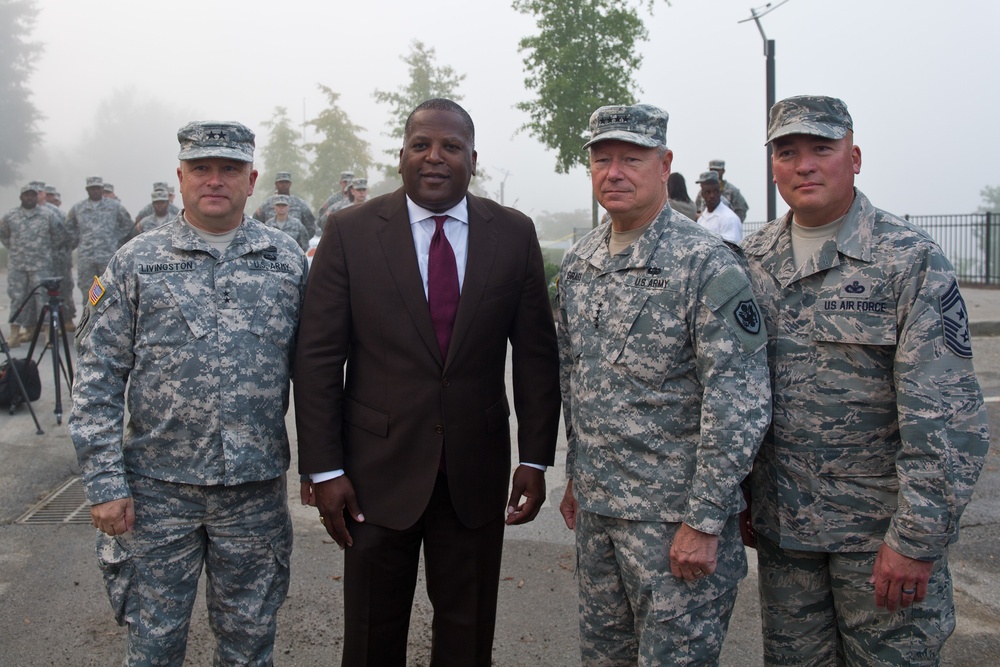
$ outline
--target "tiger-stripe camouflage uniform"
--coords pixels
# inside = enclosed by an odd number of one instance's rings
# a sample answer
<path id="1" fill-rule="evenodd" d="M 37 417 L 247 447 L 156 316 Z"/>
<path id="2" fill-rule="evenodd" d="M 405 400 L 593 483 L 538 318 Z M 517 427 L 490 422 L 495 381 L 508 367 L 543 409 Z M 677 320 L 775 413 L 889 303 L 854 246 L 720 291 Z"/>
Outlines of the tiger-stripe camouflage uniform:
<path id="1" fill-rule="evenodd" d="M 758 550 L 765 658 L 766 665 L 934 665 L 955 623 L 947 550 L 957 538 L 959 519 L 970 498 L 989 444 L 986 410 L 973 367 L 967 315 L 953 269 L 936 243 L 915 225 L 874 207 L 862 193 L 852 188 L 853 175 L 844 185 L 849 206 L 838 231 L 796 267 L 791 228 L 795 209 L 744 241 L 744 249 L 770 337 L 768 347 L 774 402 L 773 422 L 751 473 L 752 523 Z M 813 142 L 828 154 L 848 138 L 851 122 L 843 102 L 832 98 L 804 97 L 784 100 L 773 108 L 770 138 Z M 929 575 L 924 596 L 918 583 L 889 588 L 885 610 L 877 607 L 879 584 L 871 582 L 878 560 L 892 555 L 887 549 L 925 564 Z M 813 156 L 806 155 L 795 173 L 808 182 L 833 188 L 831 171 L 811 172 Z M 777 171 L 780 190 L 788 168 Z M 787 149 L 775 144 L 776 157 Z M 792 144 L 789 160 L 800 150 Z"/>
<path id="2" fill-rule="evenodd" d="M 739 252 L 665 204 L 627 253 L 610 254 L 611 223 L 603 224 L 579 241 L 564 258 L 559 279 L 559 328 L 563 401 L 568 437 L 567 472 L 578 507 L 575 525 L 579 571 L 582 658 L 585 665 L 716 664 L 736 597 L 736 586 L 748 570 L 737 521 L 744 502 L 740 489 L 768 422 L 770 405 L 765 352 L 766 335 Z M 595 137 L 665 149 L 666 112 L 644 105 L 600 108 L 590 120 Z M 670 553 L 675 535 L 684 526 L 718 538 L 714 573 L 695 572 L 691 581 L 672 573 Z M 655 181 L 650 189 L 665 203 L 663 184 Z M 658 143 L 638 143 L 659 133 Z"/>
<path id="3" fill-rule="evenodd" d="M 277 613 L 288 592 L 292 532 L 284 480 L 290 457 L 285 415 L 288 407 L 290 369 L 307 270 L 303 252 L 289 236 L 241 214 L 247 191 L 252 188 L 251 164 L 234 173 L 232 164 L 252 160 L 253 132 L 237 123 L 191 123 L 180 131 L 185 210 L 171 223 L 135 237 L 117 253 L 102 276 L 91 284 L 87 316 L 77 331 L 78 363 L 70 428 L 98 535 L 97 554 L 117 621 L 128 626 L 125 665 L 178 665 L 184 662 L 188 626 L 202 567 L 208 579 L 207 602 L 210 624 L 218 642 L 213 665 L 272 665 Z M 198 210 L 200 194 L 221 186 L 232 201 L 232 240 L 221 249 L 188 221 Z M 107 529 L 97 507 L 129 498 L 134 505 L 134 525 Z"/>

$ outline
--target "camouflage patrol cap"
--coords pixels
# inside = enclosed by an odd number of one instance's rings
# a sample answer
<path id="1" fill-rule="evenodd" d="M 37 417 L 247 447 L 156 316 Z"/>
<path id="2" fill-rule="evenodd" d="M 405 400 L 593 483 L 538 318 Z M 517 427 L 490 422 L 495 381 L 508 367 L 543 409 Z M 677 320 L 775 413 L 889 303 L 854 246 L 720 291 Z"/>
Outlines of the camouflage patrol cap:
<path id="1" fill-rule="evenodd" d="M 255 133 L 240 123 L 228 121 L 194 121 L 179 129 L 177 135 L 180 146 L 179 161 L 209 158 L 223 158 L 252 163 L 255 144 Z"/>
<path id="2" fill-rule="evenodd" d="M 290 172 L 286 172 L 282 171 L 283 172 L 277 172 L 275 179 L 275 183 L 287 181 L 291 183 L 292 179 Z"/>
<path id="3" fill-rule="evenodd" d="M 718 173 L 715 171 L 709 170 L 701 173 L 696 183 L 720 183 L 720 179 Z"/>
<path id="4" fill-rule="evenodd" d="M 103 179 L 98 176 L 92 176 L 86 178 L 86 188 L 96 187 L 103 188 Z"/>
<path id="5" fill-rule="evenodd" d="M 616 105 L 599 107 L 591 116 L 589 124 L 592 137 L 582 148 L 586 149 L 596 143 L 607 140 L 618 140 L 649 148 L 666 146 L 666 130 L 669 116 L 667 112 L 652 105 L 639 104 L 630 106 Z"/>
<path id="6" fill-rule="evenodd" d="M 354 177 L 354 173 L 350 171 L 342 171 L 340 178 L 341 181 L 351 181 Z"/>
<path id="7" fill-rule="evenodd" d="M 59 194 L 54 186 L 46 186 L 45 185 L 44 190 L 46 194 L 55 194 L 53 195 Z"/>
<path id="8" fill-rule="evenodd" d="M 169 196 L 168 192 L 164 189 L 157 189 L 152 192 L 151 200 L 152 202 L 165 201 L 169 201 Z"/>
<path id="9" fill-rule="evenodd" d="M 840 99 L 824 96 L 797 96 L 784 99 L 774 104 L 770 110 L 766 144 L 784 136 L 795 134 L 807 134 L 835 140 L 843 139 L 853 128 L 853 122 L 845 103 Z"/>
<path id="10" fill-rule="evenodd" d="M 725 170 L 725 161 L 720 159 L 709 160 L 708 169 L 711 170 Z"/>
<path id="11" fill-rule="evenodd" d="M 113 184 L 106 182 L 102 184 L 102 188 L 104 190 L 102 191 L 114 193 L 114 188 Z"/>
<path id="12" fill-rule="evenodd" d="M 153 191 L 160 190 L 168 190 L 169 186 L 168 182 L 154 182 L 153 187 Z"/>
<path id="13" fill-rule="evenodd" d="M 272 203 L 276 206 L 281 205 L 290 206 L 291 199 L 288 195 L 282 194 L 274 195 Z"/>
<path id="14" fill-rule="evenodd" d="M 367 178 L 354 178 L 351 183 L 351 187 L 356 190 L 368 190 Z"/>
<path id="15" fill-rule="evenodd" d="M 45 183 L 42 181 L 35 180 L 37 181 L 31 181 L 30 184 L 35 188 L 37 192 L 44 192 L 45 188 Z"/>
<path id="16" fill-rule="evenodd" d="M 175 189 L 174 186 L 168 186 L 167 188 L 167 192 L 170 194 L 174 194 L 175 193 Z"/>
<path id="17" fill-rule="evenodd" d="M 39 192 L 34 184 L 28 183 L 30 184 L 25 185 L 20 188 L 20 193 L 23 194 L 27 192 Z"/>

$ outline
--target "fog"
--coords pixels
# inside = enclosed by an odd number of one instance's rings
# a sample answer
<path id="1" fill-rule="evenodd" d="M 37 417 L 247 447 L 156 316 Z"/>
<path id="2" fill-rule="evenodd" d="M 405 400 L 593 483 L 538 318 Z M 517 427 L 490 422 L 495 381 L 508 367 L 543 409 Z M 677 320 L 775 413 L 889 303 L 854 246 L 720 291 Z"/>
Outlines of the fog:
<path id="1" fill-rule="evenodd" d="M 32 39 L 44 45 L 31 86 L 43 136 L 20 181 L 45 180 L 61 189 L 64 210 L 85 196 L 84 178 L 96 174 L 115 184 L 119 196 L 133 213 L 148 202 L 153 180 L 176 182 L 176 130 L 189 119 L 235 119 L 258 131 L 258 148 L 269 141 L 260 124 L 282 105 L 297 122 L 316 116 L 324 102 L 318 82 L 341 94 L 340 105 L 364 131 L 377 161 L 396 144 L 386 136 L 389 111 L 372 100 L 373 89 L 395 90 L 407 82 L 406 55 L 414 38 L 436 49 L 436 63 L 468 76 L 458 89 L 477 126 L 479 164 L 489 177 L 483 187 L 497 199 L 503 182 L 505 202 L 533 215 L 590 208 L 589 180 L 583 168 L 566 175 L 555 174 L 555 155 L 519 128 L 528 118 L 513 105 L 528 98 L 517 41 L 535 30 L 532 18 L 515 12 L 507 1 L 439 0 L 433 3 L 375 0 L 364 3 L 179 0 L 169 3 L 111 0 L 38 0 L 39 16 Z M 916 0 L 791 0 L 761 19 L 768 38 L 776 41 L 777 98 L 806 93 L 836 95 L 849 105 L 864 160 L 857 184 L 879 207 L 901 214 L 974 212 L 983 186 L 1000 184 L 997 68 L 1000 63 L 1000 4 L 990 0 L 957 0 L 951 3 Z M 638 99 L 669 110 L 668 143 L 675 153 L 673 168 L 686 176 L 692 196 L 697 175 L 713 157 L 727 160 L 727 179 L 739 186 L 750 204 L 748 221 L 766 218 L 765 126 L 765 62 L 762 38 L 750 17 L 750 3 L 722 0 L 657 0 L 647 22 Z M 17 205 L 16 188 L 0 190 L 6 208 Z"/>

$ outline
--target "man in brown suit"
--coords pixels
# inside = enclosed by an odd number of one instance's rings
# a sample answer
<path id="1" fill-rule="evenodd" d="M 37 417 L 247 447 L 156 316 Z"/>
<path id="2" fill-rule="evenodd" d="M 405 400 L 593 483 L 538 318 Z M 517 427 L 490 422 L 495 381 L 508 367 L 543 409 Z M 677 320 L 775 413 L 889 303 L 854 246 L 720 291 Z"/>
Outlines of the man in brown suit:
<path id="1" fill-rule="evenodd" d="M 544 467 L 553 464 L 560 406 L 557 347 L 539 245 L 529 217 L 466 192 L 476 164 L 473 122 L 463 108 L 447 99 L 422 102 L 407 119 L 399 166 L 403 189 L 333 214 L 314 258 L 303 309 L 295 370 L 295 397 L 300 471 L 311 479 L 302 492 L 345 553 L 345 665 L 405 665 L 407 635 L 421 544 L 424 550 L 428 594 L 434 607 L 431 665 L 490 666 L 504 526 L 534 520 L 545 497 Z M 518 420 L 518 465 L 507 495 L 511 456 L 505 378 L 508 342 L 512 350 L 514 404 Z M 450 274 L 451 297 L 442 285 Z"/>

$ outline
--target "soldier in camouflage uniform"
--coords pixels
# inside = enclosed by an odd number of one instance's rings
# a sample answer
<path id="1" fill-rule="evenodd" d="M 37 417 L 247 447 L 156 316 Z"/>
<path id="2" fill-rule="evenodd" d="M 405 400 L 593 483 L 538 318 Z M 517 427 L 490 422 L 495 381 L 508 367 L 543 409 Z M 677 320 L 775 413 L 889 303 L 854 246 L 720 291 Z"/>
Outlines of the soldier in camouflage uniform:
<path id="1" fill-rule="evenodd" d="M 347 192 L 355 176 L 353 172 L 344 170 L 341 174 L 339 184 L 341 189 L 328 197 L 321 206 L 317 214 L 317 220 L 318 230 L 321 235 L 325 226 L 326 221 L 330 213 L 342 208 L 347 200 Z"/>
<path id="2" fill-rule="evenodd" d="M 0 220 L 0 242 L 9 249 L 7 282 L 12 314 L 24 303 L 24 307 L 11 324 L 9 343 L 14 348 L 20 344 L 22 328 L 26 339 L 31 337 L 45 302 L 46 290 L 35 290 L 32 298 L 25 303 L 29 295 L 46 278 L 56 276 L 55 249 L 71 243 L 70 236 L 58 215 L 51 212 L 46 204 L 39 204 L 39 193 L 36 185 L 25 185 L 20 192 L 21 206 L 10 211 Z"/>
<path id="3" fill-rule="evenodd" d="M 290 193 L 292 180 L 290 172 L 278 172 L 275 181 L 275 193 L 266 199 L 252 216 L 259 221 L 266 221 L 275 216 L 274 204 L 278 196 L 283 195 L 289 199 L 289 212 L 292 218 L 298 218 L 308 233 L 308 237 L 312 237 L 316 230 L 316 218 L 305 200 Z"/>
<path id="4" fill-rule="evenodd" d="M 90 289 L 88 316 L 77 332 L 78 362 L 70 427 L 97 533 L 97 553 L 117 621 L 128 626 L 125 665 L 181 665 L 184 659 L 188 626 L 202 568 L 208 578 L 207 602 L 210 624 L 217 640 L 214 665 L 272 665 L 277 612 L 287 593 L 292 533 L 284 475 L 290 458 L 284 415 L 288 406 L 290 367 L 306 275 L 305 255 L 289 237 L 242 214 L 258 172 L 252 169 L 253 133 L 241 124 L 209 121 L 188 124 L 177 133 L 181 144 L 179 176 L 184 209 L 172 223 L 140 235 L 120 250 Z"/>
<path id="5" fill-rule="evenodd" d="M 72 273 L 72 252 L 78 239 L 71 241 L 68 235 L 64 235 L 64 242 L 52 248 L 53 258 L 53 271 L 52 276 L 61 278 L 59 291 L 61 295 L 68 297 L 62 300 L 63 308 L 63 325 L 67 332 L 75 329 L 74 320 L 76 316 L 76 308 L 74 299 L 72 295 L 74 284 Z M 39 206 L 44 207 L 58 219 L 65 229 L 66 226 L 66 214 L 61 210 L 56 202 L 54 187 L 46 185 L 44 181 L 33 181 L 29 184 L 37 189 Z"/>
<path id="6" fill-rule="evenodd" d="M 168 192 L 165 187 L 161 189 L 155 189 L 151 195 L 150 213 L 137 218 L 132 236 L 157 228 L 172 221 L 176 216 L 179 210 L 170 205 Z M 171 215 L 171 208 L 175 209 Z"/>
<path id="7" fill-rule="evenodd" d="M 784 99 L 771 108 L 768 134 L 777 189 L 792 210 L 743 242 L 756 294 L 765 314 L 774 401 L 773 423 L 751 473 L 752 521 L 746 538 L 758 551 L 765 662 L 769 665 L 934 665 L 955 623 L 947 546 L 957 539 L 959 519 L 973 491 L 989 442 L 986 411 L 973 367 L 967 314 L 952 267 L 932 239 L 915 225 L 874 207 L 853 184 L 861 165 L 861 150 L 853 144 L 853 122 L 843 101 L 829 97 L 805 96 Z"/>
<path id="8" fill-rule="evenodd" d="M 667 113 L 650 105 L 600 107 L 591 117 L 590 162 L 595 196 L 612 218 L 579 241 L 564 258 L 559 281 L 559 327 L 563 405 L 568 437 L 567 474 L 570 479 L 560 507 L 568 526 L 576 531 L 580 594 L 582 656 L 584 665 L 716 665 L 736 597 L 737 584 L 748 571 L 737 518 L 744 503 L 740 488 L 768 423 L 770 411 L 764 328 L 739 251 L 667 206 L 665 185 L 673 155 L 666 147 Z"/>
<path id="9" fill-rule="evenodd" d="M 157 214 L 161 216 L 168 215 L 171 219 L 179 213 L 179 208 L 172 203 L 172 198 L 169 194 L 169 186 L 167 182 L 154 182 L 152 189 L 154 193 L 162 190 L 166 198 L 162 201 L 167 201 L 166 214 Z M 158 199 L 153 199 L 150 203 L 145 206 L 136 214 L 134 218 L 137 224 L 145 218 L 155 212 L 155 205 Z"/>
<path id="10" fill-rule="evenodd" d="M 74 205 L 67 215 L 66 225 L 73 237 L 79 239 L 77 248 L 78 284 L 82 297 L 84 309 L 88 306 L 89 290 L 95 278 L 102 274 L 112 256 L 132 230 L 133 222 L 127 211 L 117 200 L 102 197 L 103 183 L 101 177 L 88 177 L 86 183 L 88 198 Z"/>
<path id="11" fill-rule="evenodd" d="M 725 161 L 717 159 L 709 161 L 709 170 L 718 173 L 723 200 L 729 207 L 739 218 L 742 224 L 745 221 L 748 209 L 748 204 L 738 188 L 735 187 L 731 182 L 724 180 L 725 166 Z M 695 202 L 696 209 L 699 214 L 705 209 L 705 203 L 702 194 L 699 192 L 696 197 Z"/>
<path id="12" fill-rule="evenodd" d="M 273 209 L 275 214 L 266 220 L 265 224 L 287 234 L 296 241 L 303 250 L 308 250 L 311 236 L 298 218 L 290 215 L 290 195 L 274 195 Z"/>

